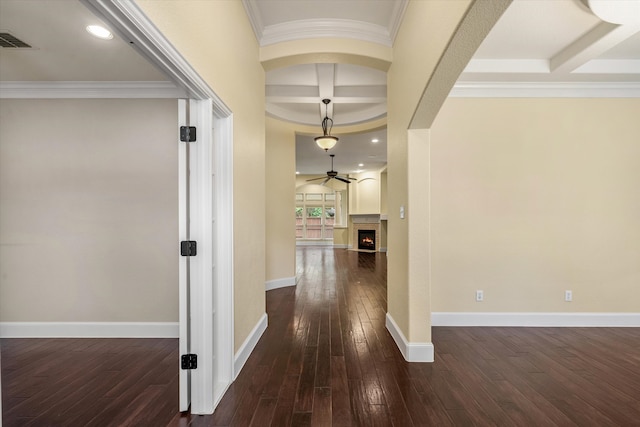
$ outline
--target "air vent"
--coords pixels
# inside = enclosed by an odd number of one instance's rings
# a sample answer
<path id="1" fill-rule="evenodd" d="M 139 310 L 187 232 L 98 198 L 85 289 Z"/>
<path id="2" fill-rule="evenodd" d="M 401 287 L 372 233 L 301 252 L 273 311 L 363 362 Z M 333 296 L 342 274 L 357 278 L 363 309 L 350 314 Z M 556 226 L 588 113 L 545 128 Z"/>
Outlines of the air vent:
<path id="1" fill-rule="evenodd" d="M 0 35 L 0 46 L 3 48 L 29 48 L 33 47 L 28 44 L 17 38 L 9 33 L 1 32 Z"/>

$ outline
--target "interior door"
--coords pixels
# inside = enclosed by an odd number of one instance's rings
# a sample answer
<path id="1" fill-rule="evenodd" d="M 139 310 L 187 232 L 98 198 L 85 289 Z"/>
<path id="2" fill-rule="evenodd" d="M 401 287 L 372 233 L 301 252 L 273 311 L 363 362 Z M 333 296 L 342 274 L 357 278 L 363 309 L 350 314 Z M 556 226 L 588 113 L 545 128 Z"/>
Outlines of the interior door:
<path id="1" fill-rule="evenodd" d="M 179 242 L 186 241 L 190 240 L 190 154 L 189 143 L 178 141 L 178 174 L 179 188 L 178 192 L 179 200 L 179 240 L 176 244 L 177 252 L 179 259 L 179 353 L 178 357 L 179 377 L 179 411 L 188 411 L 191 401 L 191 371 L 187 369 L 182 369 L 181 356 L 191 353 L 190 296 L 190 257 L 181 255 Z M 189 126 L 189 105 L 188 100 L 179 99 L 178 104 L 178 112 L 179 126 Z"/>

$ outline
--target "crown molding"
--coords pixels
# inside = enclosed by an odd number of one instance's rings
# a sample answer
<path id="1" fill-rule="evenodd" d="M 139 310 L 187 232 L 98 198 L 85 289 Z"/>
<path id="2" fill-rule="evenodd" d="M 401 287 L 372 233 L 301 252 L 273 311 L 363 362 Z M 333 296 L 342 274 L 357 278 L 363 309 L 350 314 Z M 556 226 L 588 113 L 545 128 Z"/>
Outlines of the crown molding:
<path id="1" fill-rule="evenodd" d="M 21 98 L 25 99 L 42 98 L 186 98 L 186 92 L 182 89 L 176 87 L 173 83 L 161 81 L 150 82 L 114 81 L 103 82 L 93 81 L 64 81 L 52 82 L 30 81 L 22 81 L 18 82 L 0 82 L 0 98 Z"/>
<path id="2" fill-rule="evenodd" d="M 640 98 L 640 82 L 519 82 L 469 82 L 465 81 L 456 83 L 448 96 L 454 98 Z"/>
<path id="3" fill-rule="evenodd" d="M 396 0 L 394 3 L 394 7 L 392 13 L 391 13 L 389 29 L 390 37 L 392 43 L 394 42 L 402 22 L 406 9 L 408 5 L 408 0 Z"/>
<path id="4" fill-rule="evenodd" d="M 256 0 L 241 0 L 251 25 L 255 36 L 258 43 L 262 38 L 264 25 L 260 17 L 259 9 L 257 5 Z"/>

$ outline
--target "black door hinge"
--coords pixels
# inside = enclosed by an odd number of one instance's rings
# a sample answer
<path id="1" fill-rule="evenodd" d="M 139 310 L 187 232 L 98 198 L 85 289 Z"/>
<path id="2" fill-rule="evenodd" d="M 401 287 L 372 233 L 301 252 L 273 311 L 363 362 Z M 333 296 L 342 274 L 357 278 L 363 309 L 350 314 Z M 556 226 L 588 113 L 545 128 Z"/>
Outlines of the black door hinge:
<path id="1" fill-rule="evenodd" d="M 195 142 L 196 140 L 196 127 L 190 126 L 180 126 L 180 141 L 185 142 Z"/>
<path id="2" fill-rule="evenodd" d="M 197 355 L 195 354 L 186 354 L 181 356 L 181 368 L 182 370 L 186 370 L 197 369 Z"/>
<path id="3" fill-rule="evenodd" d="M 181 241 L 180 246 L 181 257 L 182 256 L 196 256 L 197 252 L 197 245 L 196 241 Z"/>

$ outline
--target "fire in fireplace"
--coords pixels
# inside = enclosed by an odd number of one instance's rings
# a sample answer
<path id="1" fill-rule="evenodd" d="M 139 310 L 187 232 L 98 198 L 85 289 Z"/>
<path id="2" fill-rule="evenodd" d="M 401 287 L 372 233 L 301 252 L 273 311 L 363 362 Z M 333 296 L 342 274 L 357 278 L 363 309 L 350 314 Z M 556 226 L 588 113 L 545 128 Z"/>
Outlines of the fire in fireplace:
<path id="1" fill-rule="evenodd" d="M 358 249 L 371 250 L 376 250 L 375 234 L 375 230 L 358 230 Z"/>

